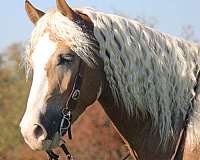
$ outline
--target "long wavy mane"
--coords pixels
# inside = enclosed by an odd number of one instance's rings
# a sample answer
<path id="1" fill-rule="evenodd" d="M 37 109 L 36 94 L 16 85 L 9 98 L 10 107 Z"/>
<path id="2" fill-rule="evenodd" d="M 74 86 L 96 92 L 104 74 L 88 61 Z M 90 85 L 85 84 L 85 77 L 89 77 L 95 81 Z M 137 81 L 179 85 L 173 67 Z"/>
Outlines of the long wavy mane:
<path id="1" fill-rule="evenodd" d="M 89 10 L 82 10 L 91 18 L 94 25 L 94 30 L 95 36 L 100 45 L 100 55 L 104 63 L 104 69 L 114 97 L 117 103 L 126 108 L 124 108 L 130 117 L 135 116 L 145 118 L 146 115 L 150 115 L 152 120 L 153 125 L 152 129 L 158 128 L 161 136 L 162 142 L 167 142 L 168 138 L 174 135 L 176 127 L 176 122 L 180 121 L 184 121 L 188 108 L 191 104 L 191 99 L 195 96 L 194 87 L 196 83 L 196 78 L 200 68 L 200 48 L 196 45 L 177 38 L 172 37 L 166 34 L 161 33 L 135 21 L 118 16 L 96 12 Z M 199 131 L 197 131 L 195 135 L 199 135 Z M 200 116 L 199 117 L 195 120 L 199 120 Z"/>
<path id="2" fill-rule="evenodd" d="M 94 24 L 94 34 L 100 46 L 100 52 L 96 53 L 92 38 L 82 32 L 80 27 L 62 15 L 56 10 L 50 11 L 41 18 L 34 30 L 29 44 L 27 48 L 27 60 L 29 63 L 31 50 L 46 28 L 50 29 L 62 38 L 71 42 L 72 48 L 86 63 L 90 65 L 95 63 L 95 57 L 94 53 L 98 54 L 104 63 L 104 70 L 115 100 L 121 106 L 125 106 L 122 108 L 130 118 L 136 116 L 139 118 L 145 118 L 147 115 L 151 117 L 153 125 L 152 130 L 158 129 L 163 143 L 168 141 L 169 137 L 173 136 L 176 128 L 176 122 L 184 119 L 188 108 L 191 103 L 191 99 L 195 96 L 194 87 L 196 83 L 196 78 L 200 68 L 200 50 L 199 46 L 154 30 L 143 25 L 133 20 L 130 20 L 119 16 L 101 13 L 86 9 L 79 9 L 89 16 Z M 195 107 L 194 112 L 196 116 L 192 117 L 189 127 L 192 133 L 192 142 L 197 143 L 196 139 L 200 139 L 200 133 L 198 128 L 200 128 L 200 107 Z"/>

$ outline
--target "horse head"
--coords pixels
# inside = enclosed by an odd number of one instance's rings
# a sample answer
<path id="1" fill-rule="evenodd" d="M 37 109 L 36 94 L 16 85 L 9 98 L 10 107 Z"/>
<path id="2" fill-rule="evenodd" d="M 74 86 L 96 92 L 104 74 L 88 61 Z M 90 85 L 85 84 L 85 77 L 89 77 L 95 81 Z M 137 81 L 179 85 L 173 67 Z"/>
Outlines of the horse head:
<path id="1" fill-rule="evenodd" d="M 20 124 L 22 134 L 27 144 L 34 150 L 47 150 L 58 146 L 61 140 L 60 126 L 63 118 L 63 110 L 69 108 L 68 104 L 76 82 L 79 83 L 80 96 L 76 97 L 75 106 L 70 110 L 72 113 L 72 123 L 76 120 L 86 108 L 98 99 L 101 93 L 103 81 L 104 81 L 102 62 L 95 54 L 98 50 L 98 44 L 93 35 L 93 24 L 87 15 L 71 9 L 64 0 L 57 0 L 57 9 L 45 13 L 35 8 L 30 2 L 26 1 L 25 6 L 28 16 L 35 26 L 28 49 L 28 60 L 30 63 L 30 67 L 33 71 L 33 79 L 25 113 Z M 77 76 L 80 74 L 81 83 L 77 81 Z"/>

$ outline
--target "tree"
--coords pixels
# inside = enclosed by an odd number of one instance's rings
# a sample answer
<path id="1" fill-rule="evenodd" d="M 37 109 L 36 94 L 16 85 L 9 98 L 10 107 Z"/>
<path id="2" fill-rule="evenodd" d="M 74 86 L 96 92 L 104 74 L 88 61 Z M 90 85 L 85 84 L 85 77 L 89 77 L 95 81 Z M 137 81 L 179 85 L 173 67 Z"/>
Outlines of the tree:
<path id="1" fill-rule="evenodd" d="M 197 33 L 196 35 L 196 31 L 195 28 L 191 25 L 187 25 L 182 27 L 181 37 L 185 38 L 186 39 L 194 42 L 199 43 L 199 38 L 196 37 Z"/>
<path id="2" fill-rule="evenodd" d="M 0 159 L 12 159 L 17 157 L 16 154 L 17 147 L 15 146 L 19 146 L 22 142 L 21 136 L 19 131 L 19 127 L 18 127 L 21 116 L 23 112 L 23 106 L 25 106 L 25 103 L 28 92 L 28 87 L 29 83 L 26 83 L 25 80 L 24 70 L 19 66 L 21 54 L 23 49 L 22 45 L 18 44 L 14 44 L 7 48 L 1 56 L 0 79 L 0 124 L 1 128 L 0 137 Z M 12 149 L 12 154 L 8 154 L 10 150 L 11 151 Z"/>

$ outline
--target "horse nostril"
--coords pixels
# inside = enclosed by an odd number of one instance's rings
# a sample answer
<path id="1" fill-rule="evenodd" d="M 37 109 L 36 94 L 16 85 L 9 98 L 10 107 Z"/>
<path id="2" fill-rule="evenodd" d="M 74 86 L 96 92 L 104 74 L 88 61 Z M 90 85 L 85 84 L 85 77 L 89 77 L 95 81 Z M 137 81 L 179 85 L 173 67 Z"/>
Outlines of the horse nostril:
<path id="1" fill-rule="evenodd" d="M 46 139 L 47 135 L 47 133 L 44 127 L 40 124 L 36 124 L 34 125 L 33 134 L 36 140 L 37 139 L 38 141 L 42 141 Z"/>

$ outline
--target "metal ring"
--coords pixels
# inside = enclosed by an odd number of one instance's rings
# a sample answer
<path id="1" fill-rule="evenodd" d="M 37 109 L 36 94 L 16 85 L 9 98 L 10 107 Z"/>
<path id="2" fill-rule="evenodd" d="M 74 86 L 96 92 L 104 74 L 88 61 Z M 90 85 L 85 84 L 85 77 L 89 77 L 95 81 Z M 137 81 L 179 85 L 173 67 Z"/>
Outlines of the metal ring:
<path id="1" fill-rule="evenodd" d="M 78 90 L 75 90 L 72 96 L 73 101 L 74 100 L 78 100 L 80 96 L 80 90 L 76 89 Z"/>
<path id="2" fill-rule="evenodd" d="M 67 109 L 69 108 L 63 108 L 62 111 L 63 116 L 67 116 L 68 115 L 72 113 Z"/>
<path id="3" fill-rule="evenodd" d="M 60 127 L 59 131 L 60 129 L 60 135 L 61 135 L 65 132 L 67 132 L 71 125 L 70 119 L 68 117 L 64 116 L 63 117 L 61 121 Z M 64 127 L 64 123 L 65 125 L 67 121 L 67 126 Z"/>

